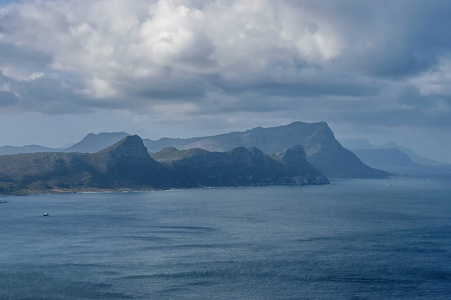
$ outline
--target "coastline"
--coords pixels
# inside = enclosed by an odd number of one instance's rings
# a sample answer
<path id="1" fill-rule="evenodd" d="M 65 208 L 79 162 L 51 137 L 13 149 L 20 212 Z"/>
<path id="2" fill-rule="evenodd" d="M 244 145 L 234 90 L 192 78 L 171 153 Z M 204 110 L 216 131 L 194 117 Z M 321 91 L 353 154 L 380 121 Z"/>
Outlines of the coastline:
<path id="1" fill-rule="evenodd" d="M 8 193 L 0 193 L 0 197 L 11 196 L 25 196 L 40 195 L 63 194 L 91 193 L 110 193 L 131 192 L 154 191 L 159 191 L 170 190 L 168 189 L 160 189 L 147 187 L 145 188 L 115 188 L 111 189 L 89 188 L 65 189 L 60 189 L 38 190 L 19 190 Z"/>
<path id="2" fill-rule="evenodd" d="M 322 185 L 326 186 L 331 184 L 329 181 L 321 184 L 262 184 L 240 185 L 229 185 L 207 186 L 177 186 L 165 188 L 141 187 L 128 188 L 126 187 L 104 189 L 98 188 L 84 188 L 62 189 L 55 189 L 37 190 L 27 189 L 17 190 L 5 193 L 6 192 L 0 192 L 0 197 L 11 196 L 23 196 L 40 195 L 63 194 L 90 193 L 110 193 L 133 192 L 162 191 L 166 191 L 176 189 L 206 188 L 236 187 L 241 187 L 245 186 L 254 187 L 279 186 L 315 186 Z"/>

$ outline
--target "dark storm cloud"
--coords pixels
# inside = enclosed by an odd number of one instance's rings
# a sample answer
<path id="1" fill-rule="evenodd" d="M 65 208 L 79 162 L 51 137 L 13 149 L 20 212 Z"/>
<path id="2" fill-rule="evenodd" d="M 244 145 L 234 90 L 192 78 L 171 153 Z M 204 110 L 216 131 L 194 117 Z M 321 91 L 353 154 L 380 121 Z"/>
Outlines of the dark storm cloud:
<path id="1" fill-rule="evenodd" d="M 451 20 L 449 16 L 451 9 L 451 1 L 397 1 L 345 1 L 333 2 L 330 6 L 334 9 L 328 11 L 330 17 L 335 20 L 346 40 L 351 45 L 334 63 L 341 68 L 350 67 L 361 73 L 391 78 L 413 76 L 427 70 L 437 64 L 442 55 L 449 52 L 451 45 L 449 30 L 451 26 Z M 318 1 L 322 4 L 315 3 L 310 4 L 318 9 L 324 9 L 324 1 Z"/>

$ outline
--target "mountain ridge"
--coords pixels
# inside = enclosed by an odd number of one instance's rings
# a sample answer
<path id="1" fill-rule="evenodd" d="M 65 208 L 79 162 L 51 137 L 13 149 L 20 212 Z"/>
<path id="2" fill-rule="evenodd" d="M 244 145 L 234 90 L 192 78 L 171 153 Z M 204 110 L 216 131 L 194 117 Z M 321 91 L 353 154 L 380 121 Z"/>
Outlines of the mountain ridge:
<path id="1" fill-rule="evenodd" d="M 151 153 L 157 152 L 167 147 L 175 147 L 181 150 L 193 148 L 199 148 L 214 152 L 224 152 L 239 147 L 255 147 L 269 155 L 297 145 L 303 145 L 308 161 L 330 178 L 386 178 L 389 173 L 369 167 L 363 163 L 353 153 L 341 146 L 326 122 L 308 123 L 298 121 L 287 125 L 266 128 L 258 127 L 244 131 L 239 131 L 204 137 L 197 137 L 185 139 L 175 138 L 162 138 L 155 141 L 144 138 L 143 143 Z M 124 132 L 89 134 L 83 140 L 63 151 L 70 152 L 76 151 L 85 153 L 91 153 L 111 145 L 129 134 Z"/>
<path id="2" fill-rule="evenodd" d="M 396 148 L 386 148 L 382 149 L 355 149 L 354 153 L 366 164 L 373 167 L 383 169 L 390 169 L 394 167 L 400 167 L 404 168 L 415 167 L 419 167 L 419 165 L 413 162 L 407 154 Z"/>
<path id="3" fill-rule="evenodd" d="M 211 151 L 227 151 L 236 147 L 242 146 L 247 147 L 256 147 L 267 154 L 273 154 L 296 145 L 302 145 L 305 150 L 308 160 L 317 168 L 328 177 L 333 178 L 386 178 L 389 173 L 369 167 L 363 163 L 350 151 L 342 147 L 340 143 L 336 140 L 332 131 L 329 127 L 326 122 L 308 123 L 298 121 L 287 125 L 266 128 L 258 127 L 241 132 L 234 132 L 205 137 L 199 137 L 185 140 L 181 139 L 173 139 L 174 145 L 171 144 L 171 139 L 166 138 L 164 141 L 165 146 L 175 146 L 175 142 L 180 149 L 199 148 Z M 145 145 L 152 152 L 158 151 L 162 149 L 162 145 L 159 140 L 155 141 L 148 140 L 144 140 Z"/>
<path id="4" fill-rule="evenodd" d="M 22 194 L 40 192 L 63 191 L 69 192 L 93 189 L 103 190 L 134 189 L 165 189 L 175 187 L 222 186 L 253 185 L 272 185 L 279 184 L 286 185 L 327 184 L 329 180 L 314 168 L 298 168 L 284 167 L 278 162 L 257 149 L 240 147 L 227 152 L 211 153 L 204 150 L 182 150 L 192 154 L 169 159 L 164 165 L 151 157 L 139 136 L 128 136 L 111 146 L 92 154 L 75 152 L 67 153 L 56 152 L 8 155 L 0 156 L 0 194 Z M 174 152 L 180 151 L 174 148 L 170 150 Z M 302 159 L 303 155 L 298 156 Z"/>
<path id="5" fill-rule="evenodd" d="M 400 145 L 392 141 L 381 145 L 377 146 L 371 143 L 367 139 L 359 138 L 344 138 L 339 141 L 352 151 L 359 149 L 361 150 L 365 149 L 366 150 L 392 149 L 397 149 L 407 155 L 412 161 L 414 163 L 421 166 L 445 166 L 449 164 L 421 156 L 411 149 Z M 383 155 L 382 151 L 379 155 Z"/>
<path id="6" fill-rule="evenodd" d="M 220 186 L 233 184 L 234 185 L 273 185 L 277 184 L 286 185 L 325 184 L 329 183 L 326 177 L 309 163 L 307 161 L 302 146 L 299 146 L 293 151 L 302 152 L 290 161 L 278 160 L 266 155 L 260 150 L 254 147 L 247 148 L 243 147 L 238 147 L 225 152 L 211 152 L 201 149 L 178 150 L 175 148 L 166 148 L 157 153 L 152 154 L 152 157 L 179 175 L 184 185 L 192 185 L 194 181 L 198 185 L 207 185 Z"/>
<path id="7" fill-rule="evenodd" d="M 98 134 L 90 133 L 85 136 L 82 140 L 75 144 L 63 150 L 65 152 L 93 153 L 104 149 L 118 142 L 125 137 L 131 135 L 124 132 L 103 132 Z"/>

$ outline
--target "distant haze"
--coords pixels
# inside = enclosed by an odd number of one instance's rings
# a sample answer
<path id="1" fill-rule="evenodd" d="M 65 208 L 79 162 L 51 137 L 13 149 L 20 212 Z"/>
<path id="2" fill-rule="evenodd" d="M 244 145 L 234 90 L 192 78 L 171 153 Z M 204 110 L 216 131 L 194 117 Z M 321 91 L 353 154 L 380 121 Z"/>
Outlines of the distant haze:
<path id="1" fill-rule="evenodd" d="M 135 0 L 63 1 L 0 1 L 0 146 L 36 144 L 49 147 L 58 147 L 79 141 L 90 132 L 125 132 L 147 138 L 204 136 L 253 128 L 283 125 L 296 121 L 311 122 L 326 121 L 338 138 L 364 138 L 377 145 L 394 141 L 432 159 L 451 163 L 451 42 L 449 35 L 451 24 L 451 1 L 323 1 L 319 0 L 293 1 L 257 0 L 253 1 L 189 0 L 159 1 Z"/>

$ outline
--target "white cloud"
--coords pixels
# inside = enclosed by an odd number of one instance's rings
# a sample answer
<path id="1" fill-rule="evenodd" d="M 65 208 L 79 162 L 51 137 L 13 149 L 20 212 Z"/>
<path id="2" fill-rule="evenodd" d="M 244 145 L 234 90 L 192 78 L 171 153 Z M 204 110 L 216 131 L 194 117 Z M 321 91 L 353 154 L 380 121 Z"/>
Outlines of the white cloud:
<path id="1" fill-rule="evenodd" d="M 417 86 L 421 94 L 428 96 L 451 96 L 451 58 L 444 57 L 439 60 L 439 64 L 416 77 L 411 80 L 411 83 L 416 86 Z"/>
<path id="2" fill-rule="evenodd" d="M 92 1 L 70 1 L 46 1 L 28 2 L 3 8 L 1 23 L 13 21 L 2 40 L 20 47 L 29 47 L 50 56 L 51 60 L 47 67 L 52 71 L 70 72 L 80 77 L 84 84 L 83 93 L 97 99 L 130 98 L 130 91 L 149 99 L 161 97 L 161 92 L 170 98 L 172 94 L 178 95 L 188 85 L 195 86 L 198 94 L 206 93 L 206 86 L 214 84 L 218 80 L 232 84 L 239 83 L 273 82 L 273 72 L 283 72 L 282 67 L 289 74 L 297 71 L 301 66 L 318 65 L 339 55 L 343 47 L 339 34 L 329 20 L 301 6 L 295 7 L 290 2 L 262 0 L 250 1 L 208 1 L 202 5 L 180 1 L 160 1 L 152 3 L 145 1 L 108 0 Z"/>
<path id="3" fill-rule="evenodd" d="M 419 107 L 433 111 L 448 104 L 444 101 L 430 101 L 429 96 L 450 95 L 451 63 L 445 59 L 436 66 L 435 47 L 423 47 L 425 37 L 431 39 L 438 31 L 425 30 L 423 25 L 439 19 L 421 15 L 424 11 L 407 3 L 391 4 L 391 9 L 382 8 L 377 3 L 312 1 L 233 0 L 185 1 L 181 0 L 147 1 L 143 0 L 51 1 L 40 0 L 4 6 L 0 10 L 0 70 L 4 76 L 2 85 L 17 96 L 19 109 L 52 113 L 85 112 L 100 108 L 127 109 L 142 114 L 157 116 L 168 110 L 167 118 L 208 117 L 238 113 L 283 113 L 321 119 L 334 117 L 343 121 L 350 110 L 360 113 L 372 111 L 412 109 Z M 406 95 L 405 90 L 410 84 L 419 89 L 419 94 Z M 410 18 L 414 15 L 423 18 L 422 28 Z M 441 49 L 447 49 L 442 40 L 436 40 Z M 421 101 L 428 101 L 434 105 L 422 105 Z"/>

